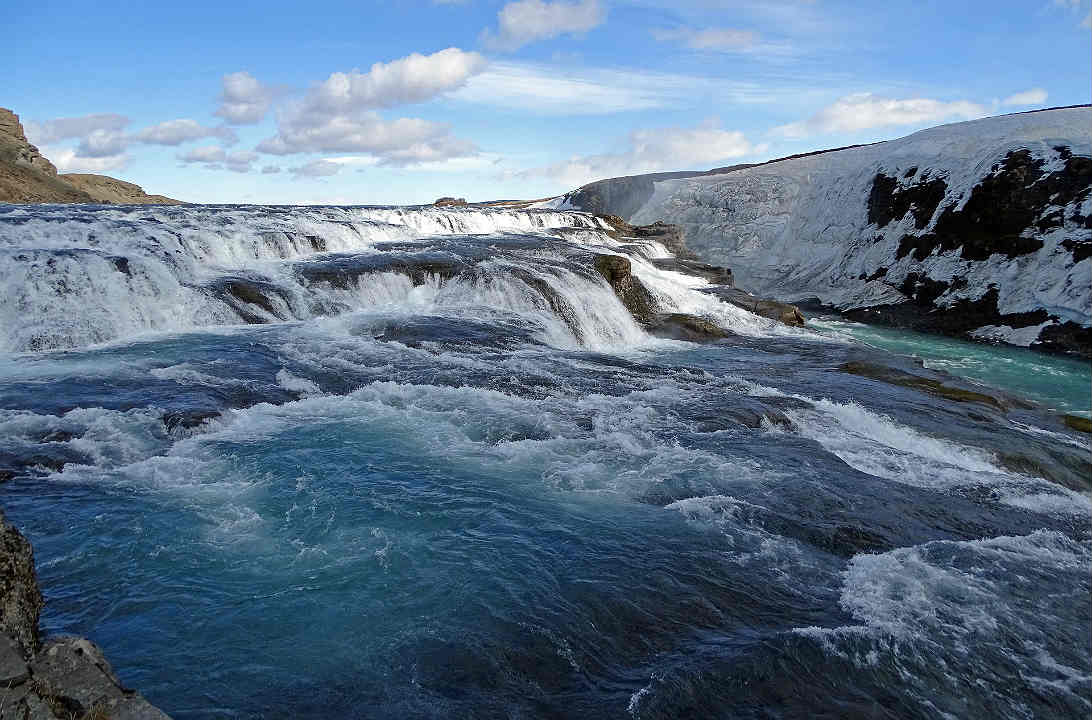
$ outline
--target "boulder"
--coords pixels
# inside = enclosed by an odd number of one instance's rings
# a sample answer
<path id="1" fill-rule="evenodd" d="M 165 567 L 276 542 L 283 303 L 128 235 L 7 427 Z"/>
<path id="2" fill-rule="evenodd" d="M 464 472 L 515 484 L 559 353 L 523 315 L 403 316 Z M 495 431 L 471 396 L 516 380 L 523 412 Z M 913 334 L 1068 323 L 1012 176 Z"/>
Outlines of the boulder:
<path id="1" fill-rule="evenodd" d="M 802 327 L 806 324 L 806 319 L 798 307 L 794 305 L 774 300 L 758 298 L 742 290 L 726 286 L 711 287 L 704 290 L 735 306 L 763 317 L 769 318 L 790 326 Z"/>
<path id="2" fill-rule="evenodd" d="M 656 323 L 655 302 L 651 294 L 639 279 L 632 275 L 630 259 L 621 256 L 606 254 L 594 255 L 593 265 L 596 271 L 605 278 L 623 304 L 640 324 L 648 326 Z"/>
<path id="3" fill-rule="evenodd" d="M 658 315 L 647 329 L 650 333 L 658 337 L 696 342 L 707 342 L 731 336 L 733 334 L 709 319 L 689 314 L 676 313 Z"/>
<path id="4" fill-rule="evenodd" d="M 87 720 L 108 718 L 112 720 L 169 720 L 168 716 L 153 706 L 137 692 L 124 687 L 115 675 L 100 649 L 93 643 L 83 638 L 69 637 L 51 639 L 43 647 L 39 640 L 38 618 L 43 604 L 34 569 L 32 549 L 28 541 L 0 515 L 0 720 L 55 720 L 59 718 Z"/>
<path id="5" fill-rule="evenodd" d="M 33 552 L 29 542 L 11 525 L 6 522 L 0 511 L 0 632 L 5 633 L 16 641 L 24 657 L 29 657 L 37 650 L 39 641 L 38 628 L 39 615 L 44 603 L 35 575 Z"/>

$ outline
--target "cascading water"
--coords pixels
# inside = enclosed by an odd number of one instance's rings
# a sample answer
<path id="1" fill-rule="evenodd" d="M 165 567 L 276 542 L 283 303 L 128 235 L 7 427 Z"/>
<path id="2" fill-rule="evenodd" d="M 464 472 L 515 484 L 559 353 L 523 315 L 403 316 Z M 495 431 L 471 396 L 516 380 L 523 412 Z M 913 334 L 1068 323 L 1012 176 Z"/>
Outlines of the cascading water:
<path id="1" fill-rule="evenodd" d="M 45 631 L 82 634 L 102 644 L 122 678 L 177 718 L 484 717 L 1083 717 L 1091 710 L 1089 441 L 1051 412 L 1088 412 L 1088 367 L 1026 352 L 915 338 L 914 353 L 958 367 L 957 355 L 1058 376 L 1069 390 L 1032 394 L 1037 404 L 939 373 L 860 343 L 828 321 L 820 333 L 778 325 L 702 293 L 705 280 L 652 264 L 671 254 L 654 240 L 614 237 L 598 219 L 583 213 L 469 208 L 101 207 L 15 206 L 0 210 L 0 477 L 4 511 L 33 541 L 46 598 Z M 716 342 L 697 344 L 653 337 L 593 266 L 602 253 L 626 256 L 658 312 L 697 315 L 725 331 Z M 848 366 L 882 368 L 870 376 L 845 372 Z"/>

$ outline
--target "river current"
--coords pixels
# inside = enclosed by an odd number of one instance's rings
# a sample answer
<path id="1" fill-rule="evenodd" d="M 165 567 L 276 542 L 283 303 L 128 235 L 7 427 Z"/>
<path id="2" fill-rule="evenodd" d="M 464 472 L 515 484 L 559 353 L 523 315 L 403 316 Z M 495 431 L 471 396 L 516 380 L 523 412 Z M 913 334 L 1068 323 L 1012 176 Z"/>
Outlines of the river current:
<path id="1" fill-rule="evenodd" d="M 657 243 L 611 236 L 593 216 L 553 211 L 387 208 L 5 206 L 0 212 L 0 460 L 3 511 L 34 543 L 48 632 L 82 634 L 102 645 L 121 678 L 175 718 L 781 718 L 1086 717 L 1092 708 L 1092 541 L 1088 436 L 1065 427 L 1058 413 L 1089 411 L 1088 365 L 1029 353 L 1016 358 L 1065 380 L 1007 381 L 1000 368 L 1011 350 L 925 339 L 825 320 L 797 330 L 751 315 L 700 291 L 703 280 L 656 268 L 648 260 L 670 254 Z M 651 337 L 632 317 L 589 261 L 598 253 L 625 254 L 662 311 L 702 315 L 733 334 L 705 345 Z M 971 390 L 994 401 L 966 401 L 844 370 L 861 365 Z"/>

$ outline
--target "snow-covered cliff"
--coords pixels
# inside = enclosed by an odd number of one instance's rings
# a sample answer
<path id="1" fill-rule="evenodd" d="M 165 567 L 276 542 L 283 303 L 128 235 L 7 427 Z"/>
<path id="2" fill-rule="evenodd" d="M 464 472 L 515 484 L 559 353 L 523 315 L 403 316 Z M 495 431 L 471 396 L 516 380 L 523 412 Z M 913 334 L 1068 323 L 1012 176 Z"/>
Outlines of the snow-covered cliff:
<path id="1" fill-rule="evenodd" d="M 656 182 L 653 194 L 626 219 L 643 225 L 660 219 L 681 225 L 689 247 L 705 261 L 731 266 L 740 287 L 791 302 L 811 298 L 870 319 L 955 334 L 1089 354 L 1092 314 L 1092 109 L 1086 106 L 1003 116 L 936 127 L 897 140 L 783 160 L 724 173 Z"/>

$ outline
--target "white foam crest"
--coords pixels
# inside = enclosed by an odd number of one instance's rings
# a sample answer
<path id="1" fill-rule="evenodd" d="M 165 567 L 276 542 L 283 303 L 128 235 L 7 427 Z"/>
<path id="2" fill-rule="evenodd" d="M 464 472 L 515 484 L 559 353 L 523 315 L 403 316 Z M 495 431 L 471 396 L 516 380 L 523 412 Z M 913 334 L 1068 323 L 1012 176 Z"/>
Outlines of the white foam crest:
<path id="1" fill-rule="evenodd" d="M 154 408 L 144 408 L 125 411 L 108 410 L 100 408 L 76 408 L 62 415 L 39 414 L 20 410 L 0 410 L 0 434 L 6 447 L 33 453 L 42 442 L 74 452 L 74 456 L 87 466 L 116 467 L 139 461 L 154 453 L 165 452 L 170 443 L 161 420 L 162 412 Z M 74 461 L 64 468 L 74 467 L 80 463 Z"/>
<path id="2" fill-rule="evenodd" d="M 1088 497 L 1040 478 L 1021 475 L 1002 468 L 993 454 L 980 449 L 929 436 L 852 402 L 840 403 L 824 399 L 803 398 L 814 404 L 814 410 L 796 409 L 786 411 L 802 435 L 814 440 L 854 468 L 873 476 L 914 486 L 940 490 L 985 486 L 998 500 L 1020 507 L 1046 513 L 1060 513 L 1086 516 L 1092 509 L 1092 500 Z"/>

